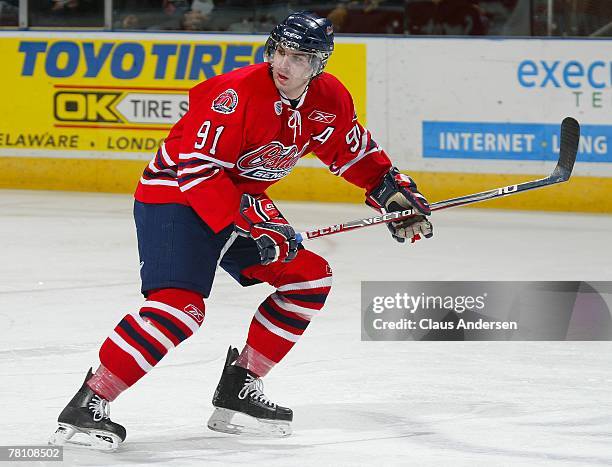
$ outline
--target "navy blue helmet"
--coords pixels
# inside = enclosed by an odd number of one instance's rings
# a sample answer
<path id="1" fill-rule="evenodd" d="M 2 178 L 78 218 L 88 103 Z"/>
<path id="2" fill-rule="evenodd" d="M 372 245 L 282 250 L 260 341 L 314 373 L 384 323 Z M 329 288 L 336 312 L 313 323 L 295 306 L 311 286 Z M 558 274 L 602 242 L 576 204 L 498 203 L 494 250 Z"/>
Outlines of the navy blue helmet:
<path id="1" fill-rule="evenodd" d="M 310 54 L 316 59 L 313 63 L 313 77 L 319 75 L 323 70 L 334 49 L 334 38 L 333 25 L 327 18 L 323 18 L 311 12 L 303 11 L 291 14 L 273 29 L 266 43 L 265 50 L 265 59 L 270 62 L 279 43 L 285 48 Z"/>

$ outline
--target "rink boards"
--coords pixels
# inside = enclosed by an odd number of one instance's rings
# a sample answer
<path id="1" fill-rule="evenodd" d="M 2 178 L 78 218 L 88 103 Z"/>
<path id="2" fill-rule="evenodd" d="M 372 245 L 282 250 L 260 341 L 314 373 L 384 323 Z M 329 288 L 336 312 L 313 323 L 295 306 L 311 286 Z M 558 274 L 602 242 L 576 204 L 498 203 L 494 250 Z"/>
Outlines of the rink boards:
<path id="1" fill-rule="evenodd" d="M 550 172 L 558 153 L 558 124 L 568 114 L 580 120 L 584 130 L 573 179 L 565 185 L 487 203 L 492 207 L 612 212 L 612 60 L 612 40 L 471 39 L 338 37 L 337 48 L 327 69 L 341 79 L 352 92 L 358 115 L 400 168 L 413 175 L 426 195 L 433 201 L 532 179 Z M 13 95 L 0 116 L 0 158 L 3 168 L 0 187 L 87 191 L 132 192 L 143 168 L 170 127 L 187 109 L 186 91 L 201 80 L 262 60 L 264 36 L 236 35 L 34 32 L 5 32 L 0 33 L 0 52 L 5 59 L 3 81 Z M 308 155 L 286 180 L 274 186 L 269 192 L 280 199 L 361 202 L 364 193 L 330 174 L 316 158 Z"/>

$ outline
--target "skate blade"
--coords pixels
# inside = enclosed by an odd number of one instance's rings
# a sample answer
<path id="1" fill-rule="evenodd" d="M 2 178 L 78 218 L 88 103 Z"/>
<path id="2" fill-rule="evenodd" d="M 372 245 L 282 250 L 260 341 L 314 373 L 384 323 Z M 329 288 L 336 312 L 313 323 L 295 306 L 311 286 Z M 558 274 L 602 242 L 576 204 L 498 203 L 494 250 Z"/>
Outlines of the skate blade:
<path id="1" fill-rule="evenodd" d="M 216 408 L 207 423 L 208 428 L 214 431 L 232 434 L 241 434 L 260 437 L 286 437 L 292 434 L 291 423 L 287 421 L 260 419 L 256 418 L 243 413 L 223 408 Z"/>
<path id="2" fill-rule="evenodd" d="M 49 439 L 48 443 L 51 445 L 80 448 L 94 450 L 109 452 L 113 452 L 117 450 L 122 440 L 116 435 L 107 431 L 98 430 L 90 429 L 92 430 L 81 429 L 69 424 L 59 423 L 59 426 Z"/>

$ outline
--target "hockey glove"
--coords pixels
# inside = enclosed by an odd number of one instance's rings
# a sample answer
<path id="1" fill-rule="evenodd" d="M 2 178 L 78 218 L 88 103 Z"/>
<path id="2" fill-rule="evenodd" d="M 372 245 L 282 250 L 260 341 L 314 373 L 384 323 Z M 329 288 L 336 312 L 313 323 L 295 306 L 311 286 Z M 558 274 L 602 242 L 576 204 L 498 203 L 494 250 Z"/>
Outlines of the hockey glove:
<path id="1" fill-rule="evenodd" d="M 419 192 L 415 183 L 412 178 L 399 172 L 394 166 L 390 171 L 383 176 L 380 184 L 366 195 L 366 203 L 383 213 L 411 209 L 418 213 L 411 217 L 400 221 L 387 223 L 388 228 L 393 238 L 402 244 L 407 238 L 413 243 L 423 236 L 430 239 L 433 235 L 433 225 L 425 218 L 431 213 L 429 205 L 424 196 Z"/>
<path id="2" fill-rule="evenodd" d="M 252 238 L 255 242 L 259 250 L 262 266 L 277 261 L 289 262 L 297 256 L 298 247 L 294 230 L 280 213 L 272 201 L 263 194 L 257 197 L 247 194 L 243 194 L 241 199 L 240 212 L 235 225 L 236 232 L 240 235 Z"/>

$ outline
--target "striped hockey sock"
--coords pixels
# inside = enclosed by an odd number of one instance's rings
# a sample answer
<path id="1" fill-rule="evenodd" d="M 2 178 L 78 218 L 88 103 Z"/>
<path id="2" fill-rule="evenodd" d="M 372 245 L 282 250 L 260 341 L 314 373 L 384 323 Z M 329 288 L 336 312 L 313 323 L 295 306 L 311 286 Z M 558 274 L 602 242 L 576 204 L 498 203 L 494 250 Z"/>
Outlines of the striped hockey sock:
<path id="1" fill-rule="evenodd" d="M 150 370 L 171 350 L 198 330 L 204 319 L 204 306 L 203 297 L 198 293 L 181 289 L 162 289 L 150 293 L 139 312 L 126 315 L 118 324 L 102 345 L 99 354 L 101 366 L 89 383 L 93 390 L 109 400 L 113 400 L 122 390 L 132 386 Z M 114 384 L 110 378 L 116 378 Z M 118 384 L 117 380 L 124 385 Z"/>
<path id="2" fill-rule="evenodd" d="M 265 376 L 275 364 L 281 361 L 302 335 L 312 319 L 323 306 L 331 288 L 332 283 L 331 270 L 323 259 L 307 251 L 301 250 L 297 259 L 283 266 L 284 270 L 269 282 L 277 288 L 276 292 L 267 297 L 259 307 L 251 323 L 247 340 L 247 344 L 235 364 L 249 369 L 261 377 Z M 306 275 L 312 279 L 304 280 Z"/>

